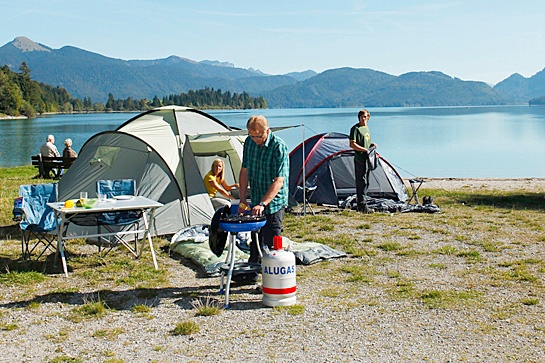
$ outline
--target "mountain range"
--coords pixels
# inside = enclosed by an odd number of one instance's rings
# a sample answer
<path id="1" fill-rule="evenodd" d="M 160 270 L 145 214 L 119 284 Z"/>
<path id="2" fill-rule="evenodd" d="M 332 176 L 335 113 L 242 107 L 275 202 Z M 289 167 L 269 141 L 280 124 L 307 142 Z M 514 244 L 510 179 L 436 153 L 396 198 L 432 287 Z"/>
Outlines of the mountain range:
<path id="1" fill-rule="evenodd" d="M 282 75 L 270 75 L 254 69 L 237 68 L 232 63 L 207 60 L 199 62 L 177 56 L 151 60 L 124 60 L 111 58 L 71 46 L 54 49 L 24 37 L 18 37 L 0 48 L 0 66 L 7 65 L 16 72 L 24 61 L 30 67 L 32 79 L 54 86 L 64 87 L 75 99 L 89 97 L 95 102 L 105 102 L 111 92 L 117 100 L 131 97 L 135 99 L 161 97 L 201 89 L 206 87 L 239 93 L 246 92 L 252 96 L 264 96 L 271 108 L 309 107 L 414 106 L 498 105 L 527 103 L 530 99 L 545 96 L 545 69 L 528 78 L 515 74 L 493 86 L 481 82 L 461 80 L 437 71 L 427 72 L 411 72 L 397 76 L 370 69 L 340 68 L 327 70 L 319 74 L 313 71 L 295 72 Z"/>

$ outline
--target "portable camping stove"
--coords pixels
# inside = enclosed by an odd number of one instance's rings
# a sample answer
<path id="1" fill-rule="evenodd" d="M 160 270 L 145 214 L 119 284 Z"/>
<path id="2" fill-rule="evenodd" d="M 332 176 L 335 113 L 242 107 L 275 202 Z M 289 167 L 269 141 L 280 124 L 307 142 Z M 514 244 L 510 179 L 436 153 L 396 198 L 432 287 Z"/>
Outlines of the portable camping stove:
<path id="1" fill-rule="evenodd" d="M 225 293 L 225 308 L 229 308 L 229 297 L 230 285 L 235 264 L 236 235 L 240 232 L 257 232 L 266 224 L 266 220 L 265 216 L 232 214 L 224 216 L 220 219 L 219 226 L 222 230 L 229 233 L 229 240 L 228 253 L 225 262 L 220 268 L 221 272 L 220 293 L 221 294 Z M 237 265 L 237 272 L 249 272 L 254 271 L 260 266 L 257 264 L 241 263 Z M 227 273 L 227 277 L 225 290 L 224 291 L 223 284 L 225 273 Z"/>

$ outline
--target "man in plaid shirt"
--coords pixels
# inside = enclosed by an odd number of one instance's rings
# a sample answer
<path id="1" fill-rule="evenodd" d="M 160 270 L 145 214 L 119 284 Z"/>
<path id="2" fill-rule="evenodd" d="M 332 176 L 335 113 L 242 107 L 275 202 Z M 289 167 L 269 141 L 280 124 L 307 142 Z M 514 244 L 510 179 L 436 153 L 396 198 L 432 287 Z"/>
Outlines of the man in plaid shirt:
<path id="1" fill-rule="evenodd" d="M 251 200 L 253 205 L 251 213 L 255 215 L 265 215 L 267 220 L 259 235 L 260 246 L 266 245 L 271 249 L 273 245 L 273 237 L 281 235 L 285 207 L 288 203 L 289 155 L 287 146 L 283 140 L 271 132 L 268 122 L 264 116 L 251 116 L 247 123 L 248 136 L 244 144 L 243 160 L 239 178 L 240 190 L 240 205 L 247 204 L 246 193 L 249 184 L 251 188 Z M 256 245 L 252 242 L 249 262 L 259 262 L 259 254 Z M 243 211 L 239 207 L 239 212 Z"/>

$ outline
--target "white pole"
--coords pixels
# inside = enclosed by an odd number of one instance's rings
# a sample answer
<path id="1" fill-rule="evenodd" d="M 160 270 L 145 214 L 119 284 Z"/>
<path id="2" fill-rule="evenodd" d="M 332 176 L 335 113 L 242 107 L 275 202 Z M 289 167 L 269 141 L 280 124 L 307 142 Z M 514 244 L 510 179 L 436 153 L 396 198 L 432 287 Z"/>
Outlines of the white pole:
<path id="1" fill-rule="evenodd" d="M 305 164 L 306 164 L 305 143 L 305 131 L 304 124 L 302 124 L 302 156 L 303 162 L 302 166 L 303 170 L 303 212 L 304 216 L 305 234 L 306 232 L 306 169 Z"/>

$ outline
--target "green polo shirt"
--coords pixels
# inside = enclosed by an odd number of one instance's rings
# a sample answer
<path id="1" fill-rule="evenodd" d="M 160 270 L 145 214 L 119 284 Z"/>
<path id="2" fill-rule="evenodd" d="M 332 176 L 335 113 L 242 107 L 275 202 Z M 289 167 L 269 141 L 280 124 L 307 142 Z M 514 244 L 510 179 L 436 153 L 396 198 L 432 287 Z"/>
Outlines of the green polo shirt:
<path id="1" fill-rule="evenodd" d="M 350 130 L 350 140 L 355 142 L 359 145 L 369 150 L 371 143 L 371 139 L 370 132 L 367 126 L 362 126 L 358 123 L 353 126 Z M 367 159 L 367 153 L 355 151 L 355 159 L 358 161 L 365 162 Z"/>
<path id="2" fill-rule="evenodd" d="M 273 214 L 288 204 L 289 162 L 289 154 L 287 146 L 283 140 L 270 132 L 266 142 L 261 147 L 254 142 L 251 137 L 247 137 L 244 144 L 242 167 L 248 169 L 248 181 L 251 188 L 251 199 L 253 204 L 258 204 L 263 198 L 275 178 L 280 177 L 284 177 L 284 183 L 281 189 L 265 209 L 265 214 Z"/>

